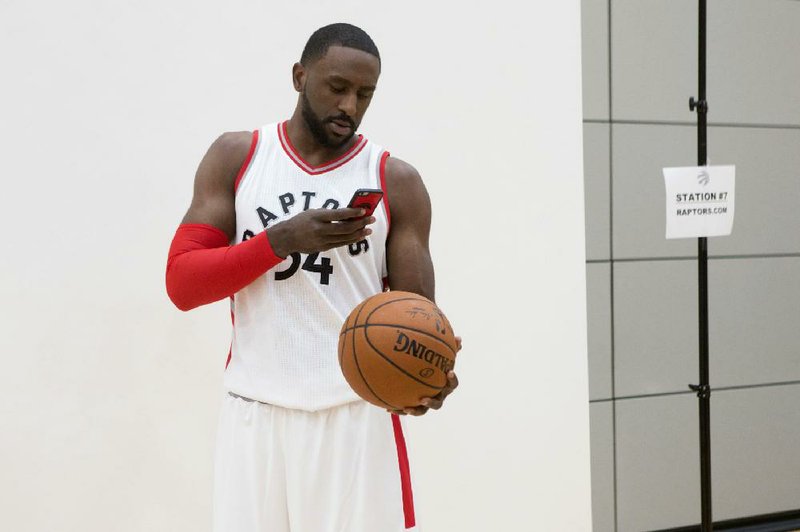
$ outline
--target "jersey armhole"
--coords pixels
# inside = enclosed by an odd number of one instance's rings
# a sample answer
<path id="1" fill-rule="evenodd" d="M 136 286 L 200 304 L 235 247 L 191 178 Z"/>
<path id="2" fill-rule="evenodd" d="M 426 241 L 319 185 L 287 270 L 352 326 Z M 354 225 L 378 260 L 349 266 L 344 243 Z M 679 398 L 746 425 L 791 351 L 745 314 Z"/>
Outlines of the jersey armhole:
<path id="1" fill-rule="evenodd" d="M 382 203 L 386 218 L 387 229 L 386 232 L 386 239 L 388 244 L 389 233 L 391 225 L 390 222 L 390 210 L 387 191 L 385 171 L 387 159 L 391 155 L 387 150 L 381 153 L 378 165 L 378 177 L 380 188 L 383 192 L 383 199 Z M 383 290 L 386 291 L 390 289 L 386 261 L 386 255 L 384 254 L 382 269 L 382 282 Z"/>
<path id="2" fill-rule="evenodd" d="M 251 144 L 247 155 L 240 168 L 235 180 L 234 187 L 234 195 L 235 195 L 242 180 L 246 172 L 249 167 L 258 144 L 259 136 L 259 130 L 254 130 L 253 132 Z"/>
<path id="3" fill-rule="evenodd" d="M 384 207 L 387 223 L 387 239 L 391 226 L 390 206 L 389 204 L 386 182 L 385 169 L 387 160 L 391 153 L 385 150 L 381 155 L 379 166 L 379 177 L 380 187 L 383 192 L 383 209 Z"/>

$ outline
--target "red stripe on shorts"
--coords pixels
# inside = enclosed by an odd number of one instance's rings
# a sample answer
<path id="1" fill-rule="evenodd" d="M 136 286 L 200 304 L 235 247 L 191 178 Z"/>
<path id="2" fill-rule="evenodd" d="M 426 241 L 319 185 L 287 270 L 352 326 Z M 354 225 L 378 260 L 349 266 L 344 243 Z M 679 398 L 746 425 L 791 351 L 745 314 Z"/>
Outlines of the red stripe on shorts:
<path id="1" fill-rule="evenodd" d="M 394 414 L 391 415 L 397 449 L 400 472 L 401 483 L 404 515 L 405 519 L 405 528 L 408 529 L 415 526 L 415 519 L 413 497 L 411 483 L 409 463 L 406 446 L 401 424 L 398 415 Z"/>

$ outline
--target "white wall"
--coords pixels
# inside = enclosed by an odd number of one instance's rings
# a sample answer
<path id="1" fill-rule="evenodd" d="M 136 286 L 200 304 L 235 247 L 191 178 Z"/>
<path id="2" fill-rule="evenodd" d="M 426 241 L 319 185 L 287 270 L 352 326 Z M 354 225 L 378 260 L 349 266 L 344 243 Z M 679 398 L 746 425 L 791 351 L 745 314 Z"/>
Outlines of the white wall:
<path id="1" fill-rule="evenodd" d="M 0 529 L 18 531 L 209 531 L 211 463 L 222 372 L 230 335 L 226 302 L 183 314 L 171 307 L 163 290 L 163 273 L 168 242 L 189 201 L 194 170 L 206 148 L 221 131 L 247 129 L 288 116 L 295 102 L 289 72 L 311 30 L 340 19 L 364 26 L 381 48 L 384 68 L 379 89 L 361 131 L 422 171 L 434 203 L 433 250 L 440 304 L 465 342 L 457 367 L 462 386 L 443 411 L 408 421 L 419 519 L 426 531 L 519 530 L 590 530 L 580 79 L 580 2 L 494 2 L 477 7 L 453 1 L 444 3 L 285 2 L 281 5 L 247 0 L 224 2 L 7 2 L 0 3 L 0 115 L 3 179 L 0 212 L 6 237 L 1 262 L 0 358 Z"/>

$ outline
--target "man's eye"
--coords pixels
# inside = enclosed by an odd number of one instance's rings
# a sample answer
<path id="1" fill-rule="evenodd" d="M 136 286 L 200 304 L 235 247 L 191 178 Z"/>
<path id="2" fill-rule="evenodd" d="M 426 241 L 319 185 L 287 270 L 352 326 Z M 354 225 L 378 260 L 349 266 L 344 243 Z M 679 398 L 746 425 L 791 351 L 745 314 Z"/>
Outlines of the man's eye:
<path id="1" fill-rule="evenodd" d="M 372 93 L 358 93 L 357 97 L 362 100 L 371 98 L 372 97 Z"/>
<path id="2" fill-rule="evenodd" d="M 345 90 L 345 88 L 332 85 L 330 87 L 332 92 L 339 94 L 343 93 Z"/>

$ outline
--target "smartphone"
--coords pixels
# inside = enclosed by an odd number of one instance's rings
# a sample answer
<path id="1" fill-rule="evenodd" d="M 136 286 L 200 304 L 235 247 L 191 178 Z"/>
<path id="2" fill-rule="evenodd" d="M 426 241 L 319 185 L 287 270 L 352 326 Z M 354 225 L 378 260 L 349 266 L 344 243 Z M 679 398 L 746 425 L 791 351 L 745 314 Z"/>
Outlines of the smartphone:
<path id="1" fill-rule="evenodd" d="M 365 216 L 371 216 L 379 204 L 383 196 L 383 191 L 379 189 L 357 189 L 354 194 L 348 205 L 349 208 L 363 208 L 365 211 Z"/>

